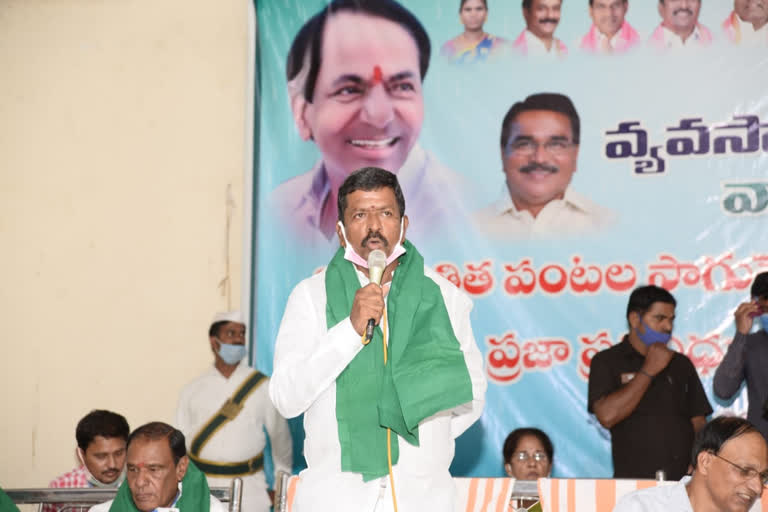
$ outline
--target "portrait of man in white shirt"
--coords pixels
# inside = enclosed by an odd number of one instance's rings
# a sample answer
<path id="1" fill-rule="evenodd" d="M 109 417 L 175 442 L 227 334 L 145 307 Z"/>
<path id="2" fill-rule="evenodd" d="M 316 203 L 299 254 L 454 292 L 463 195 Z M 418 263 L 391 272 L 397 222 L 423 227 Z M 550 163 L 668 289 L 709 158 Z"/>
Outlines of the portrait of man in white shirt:
<path id="1" fill-rule="evenodd" d="M 595 231 L 612 223 L 616 215 L 574 191 L 569 184 L 577 168 L 580 134 L 580 118 L 572 102 L 566 95 L 554 93 L 538 93 L 530 96 L 510 108 L 503 121 L 500 142 L 503 171 L 506 179 L 501 198 L 474 214 L 472 219 L 476 230 L 492 238 L 539 238 L 576 236 Z"/>

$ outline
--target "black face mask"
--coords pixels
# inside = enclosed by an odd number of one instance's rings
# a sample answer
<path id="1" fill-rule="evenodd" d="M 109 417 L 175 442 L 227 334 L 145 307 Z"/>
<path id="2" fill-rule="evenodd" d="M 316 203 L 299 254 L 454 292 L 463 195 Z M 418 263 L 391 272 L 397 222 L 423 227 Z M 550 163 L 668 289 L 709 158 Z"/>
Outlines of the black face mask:
<path id="1" fill-rule="evenodd" d="M 763 405 L 763 417 L 768 420 L 768 400 L 767 398 L 765 402 Z"/>

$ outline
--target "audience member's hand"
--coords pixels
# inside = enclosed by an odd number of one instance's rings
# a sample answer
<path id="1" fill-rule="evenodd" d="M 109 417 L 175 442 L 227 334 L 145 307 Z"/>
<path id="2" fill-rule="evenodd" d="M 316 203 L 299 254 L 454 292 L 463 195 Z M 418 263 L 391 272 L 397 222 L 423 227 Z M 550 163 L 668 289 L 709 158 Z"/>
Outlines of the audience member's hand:
<path id="1" fill-rule="evenodd" d="M 271 489 L 268 489 L 267 492 L 268 495 L 270 500 L 271 505 L 274 506 L 275 504 L 275 491 Z"/>
<path id="2" fill-rule="evenodd" d="M 661 343 L 655 343 L 649 346 L 642 369 L 644 371 L 654 377 L 664 370 L 671 360 L 674 354 L 674 352 Z"/>
<path id="3" fill-rule="evenodd" d="M 753 324 L 753 316 L 750 315 L 757 312 L 760 310 L 760 306 L 753 302 L 744 302 L 738 306 L 734 314 L 736 325 L 738 332 L 745 335 L 749 334 Z"/>
<path id="4" fill-rule="evenodd" d="M 350 315 L 350 320 L 356 332 L 362 336 L 365 331 L 369 319 L 373 318 L 377 325 L 382 317 L 385 304 L 383 291 L 381 287 L 373 283 L 369 283 L 366 287 L 361 288 L 356 292 Z"/>

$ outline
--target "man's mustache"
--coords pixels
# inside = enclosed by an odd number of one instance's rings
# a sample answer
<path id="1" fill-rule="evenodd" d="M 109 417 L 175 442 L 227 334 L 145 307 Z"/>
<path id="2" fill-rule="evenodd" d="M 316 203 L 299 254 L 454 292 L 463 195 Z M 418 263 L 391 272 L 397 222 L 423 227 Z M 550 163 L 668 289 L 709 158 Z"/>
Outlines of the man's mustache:
<path id="1" fill-rule="evenodd" d="M 367 234 L 362 241 L 361 245 L 364 246 L 372 239 L 375 238 L 381 240 L 384 247 L 388 247 L 389 243 L 387 239 L 382 234 L 379 230 L 375 231 L 369 229 Z"/>
<path id="2" fill-rule="evenodd" d="M 691 16 L 693 15 L 693 13 L 691 9 L 683 7 L 678 9 L 673 12 L 674 15 L 677 15 L 682 12 L 686 13 Z"/>
<path id="3" fill-rule="evenodd" d="M 559 23 L 559 19 L 549 18 L 542 18 L 544 19 L 540 19 L 539 22 L 541 24 L 557 24 Z"/>
<path id="4" fill-rule="evenodd" d="M 524 166 L 520 168 L 520 172 L 526 174 L 534 172 L 539 170 L 549 172 L 553 174 L 558 172 L 559 170 L 557 167 L 545 164 L 536 163 L 532 163 Z"/>

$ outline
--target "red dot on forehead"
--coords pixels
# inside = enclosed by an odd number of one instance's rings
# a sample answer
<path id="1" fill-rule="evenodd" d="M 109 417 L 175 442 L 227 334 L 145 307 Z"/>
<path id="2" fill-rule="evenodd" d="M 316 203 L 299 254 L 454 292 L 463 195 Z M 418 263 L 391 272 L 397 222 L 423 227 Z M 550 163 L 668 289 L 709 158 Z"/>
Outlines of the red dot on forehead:
<path id="1" fill-rule="evenodd" d="M 373 69 L 372 85 L 375 85 L 383 81 L 383 74 L 381 69 L 379 65 L 375 65 Z"/>

